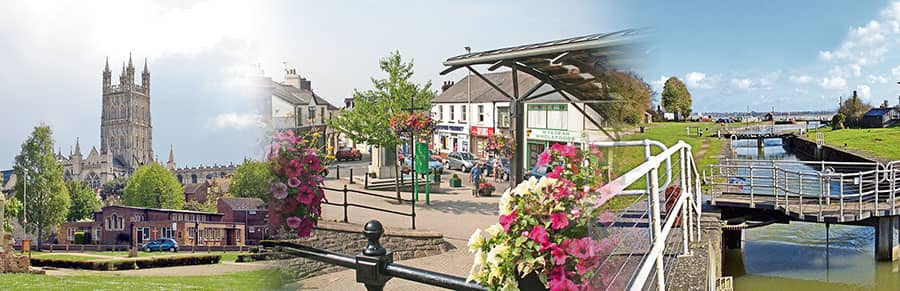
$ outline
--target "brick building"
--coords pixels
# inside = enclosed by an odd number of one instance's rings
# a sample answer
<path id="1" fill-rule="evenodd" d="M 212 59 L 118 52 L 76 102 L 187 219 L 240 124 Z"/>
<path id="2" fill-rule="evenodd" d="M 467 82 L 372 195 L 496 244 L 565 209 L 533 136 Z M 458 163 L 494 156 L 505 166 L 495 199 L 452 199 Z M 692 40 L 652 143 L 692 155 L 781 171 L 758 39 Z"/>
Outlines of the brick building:
<path id="1" fill-rule="evenodd" d="M 260 198 L 246 198 L 226 197 L 217 199 L 217 211 L 223 214 L 222 221 L 240 223 L 246 225 L 245 234 L 247 240 L 247 244 L 254 245 L 264 238 L 267 232 L 267 205 Z"/>
<path id="2" fill-rule="evenodd" d="M 246 241 L 243 222 L 223 222 L 223 214 L 194 211 L 146 208 L 116 205 L 103 207 L 100 211 L 94 213 L 94 222 L 71 222 L 60 225 L 57 239 L 59 244 L 73 244 L 75 232 L 84 232 L 90 235 L 90 239 L 93 244 L 114 245 L 127 245 L 133 236 L 137 245 L 159 238 L 172 238 L 181 246 L 208 246 L 245 245 Z"/>

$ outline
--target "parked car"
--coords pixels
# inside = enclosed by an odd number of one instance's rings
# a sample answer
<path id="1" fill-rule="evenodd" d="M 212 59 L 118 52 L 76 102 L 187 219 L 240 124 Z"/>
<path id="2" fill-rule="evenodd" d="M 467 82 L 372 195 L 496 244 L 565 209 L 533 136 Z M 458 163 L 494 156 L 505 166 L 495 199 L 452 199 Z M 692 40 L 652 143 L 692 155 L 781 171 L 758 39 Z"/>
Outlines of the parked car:
<path id="1" fill-rule="evenodd" d="M 433 157 L 429 157 L 429 169 L 440 174 L 444 173 L 443 172 L 443 164 L 439 161 Z M 404 163 L 405 165 L 402 170 L 403 174 L 408 174 L 410 171 L 410 167 L 412 166 L 411 159 L 404 159 Z M 426 174 L 424 173 L 418 173 L 421 174 Z"/>
<path id="2" fill-rule="evenodd" d="M 451 152 L 444 161 L 444 164 L 447 169 L 458 169 L 464 172 L 468 172 L 472 167 L 476 161 L 475 157 L 471 153 L 465 152 Z"/>
<path id="3" fill-rule="evenodd" d="M 153 240 L 144 244 L 141 248 L 146 252 L 159 251 L 163 251 L 178 252 L 178 244 L 174 239 L 168 238 L 159 239 Z"/>
<path id="4" fill-rule="evenodd" d="M 362 159 L 362 155 L 360 151 L 356 149 L 349 147 L 342 147 L 336 152 L 335 156 L 336 160 L 340 161 L 347 160 L 360 160 Z"/>
<path id="5" fill-rule="evenodd" d="M 494 160 L 497 158 L 489 158 L 484 164 L 483 168 L 487 176 L 491 176 L 491 178 L 494 174 L 493 165 L 494 167 Z M 506 177 L 504 178 L 508 179 L 509 171 L 509 159 L 504 158 L 500 159 L 500 160 L 503 166 L 503 170 L 501 178 Z"/>
<path id="6" fill-rule="evenodd" d="M 539 179 L 545 176 L 548 172 L 552 171 L 552 170 L 551 166 L 541 166 L 543 167 L 538 167 L 532 168 L 529 172 L 525 174 L 524 179 L 528 180 L 532 177 Z"/>

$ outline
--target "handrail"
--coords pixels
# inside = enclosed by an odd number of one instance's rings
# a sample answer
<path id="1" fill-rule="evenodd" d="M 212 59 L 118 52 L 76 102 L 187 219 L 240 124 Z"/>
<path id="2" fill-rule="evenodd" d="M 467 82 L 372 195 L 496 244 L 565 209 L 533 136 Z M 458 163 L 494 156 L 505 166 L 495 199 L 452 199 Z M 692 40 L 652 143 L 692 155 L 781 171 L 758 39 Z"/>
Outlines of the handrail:
<path id="1" fill-rule="evenodd" d="M 348 189 L 346 183 L 341 189 L 328 187 L 320 187 L 326 191 L 334 191 L 343 193 L 343 199 L 341 203 L 337 203 L 326 201 L 322 204 L 334 206 L 343 207 L 343 222 L 349 222 L 349 216 L 348 211 L 349 207 L 356 207 L 370 210 L 383 212 L 397 215 L 406 216 L 411 218 L 411 228 L 416 230 L 416 221 L 415 202 L 414 200 L 400 199 L 400 203 L 406 202 L 410 203 L 410 212 L 404 212 L 362 204 L 354 203 L 349 202 L 349 198 L 348 194 L 351 193 L 374 197 L 382 198 L 392 200 L 397 200 L 397 197 L 394 197 L 361 191 L 352 189 Z"/>

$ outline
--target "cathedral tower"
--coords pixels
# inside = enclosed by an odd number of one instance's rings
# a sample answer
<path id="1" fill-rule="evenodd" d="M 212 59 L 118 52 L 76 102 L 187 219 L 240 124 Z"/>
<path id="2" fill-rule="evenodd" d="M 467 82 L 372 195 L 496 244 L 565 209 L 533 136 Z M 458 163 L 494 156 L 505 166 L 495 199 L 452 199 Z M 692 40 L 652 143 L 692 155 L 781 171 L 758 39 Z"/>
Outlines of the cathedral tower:
<path id="1" fill-rule="evenodd" d="M 114 164 L 125 169 L 130 173 L 140 166 L 153 162 L 152 143 L 152 130 L 150 110 L 150 74 L 145 60 L 144 68 L 140 85 L 135 83 L 135 70 L 132 59 L 129 53 L 128 66 L 123 65 L 118 85 L 111 85 L 111 73 L 108 67 L 108 60 L 103 75 L 103 86 L 101 128 L 101 154 L 112 154 Z"/>

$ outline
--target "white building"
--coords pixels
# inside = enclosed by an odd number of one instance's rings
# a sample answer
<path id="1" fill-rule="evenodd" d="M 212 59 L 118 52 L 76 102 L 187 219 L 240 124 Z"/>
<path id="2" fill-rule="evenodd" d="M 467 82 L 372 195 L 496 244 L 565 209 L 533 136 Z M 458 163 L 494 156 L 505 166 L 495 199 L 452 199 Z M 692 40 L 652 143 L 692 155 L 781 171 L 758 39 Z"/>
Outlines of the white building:
<path id="1" fill-rule="evenodd" d="M 331 130 L 326 127 L 326 121 L 337 115 L 339 109 L 315 93 L 311 87 L 311 81 L 301 77 L 297 74 L 295 69 L 287 69 L 284 82 L 273 82 L 269 77 L 263 77 L 263 85 L 268 96 L 264 98 L 267 102 L 263 106 L 265 122 L 274 130 L 295 129 L 302 132 L 314 128 L 322 133 L 322 140 L 330 146 L 337 146 L 337 136 Z"/>
<path id="2" fill-rule="evenodd" d="M 554 143 L 580 145 L 585 143 L 610 140 L 590 119 L 603 125 L 603 119 L 589 104 L 583 103 L 571 104 L 556 92 L 526 103 L 526 127 L 526 147 L 525 164 L 528 169 L 534 165 L 538 155 Z M 581 110 L 589 114 L 590 118 L 585 117 Z"/>
<path id="3" fill-rule="evenodd" d="M 485 158 L 490 155 L 483 150 L 489 139 L 495 135 L 502 135 L 509 136 L 509 99 L 478 77 L 471 74 L 458 82 L 445 82 L 442 87 L 442 91 L 432 102 L 432 116 L 437 122 L 437 128 L 433 142 L 433 151 L 445 154 L 453 151 L 470 152 L 479 157 Z M 511 74 L 507 72 L 484 74 L 483 76 L 505 90 L 511 90 Z M 520 78 L 525 78 L 526 74 L 520 72 Z"/>

